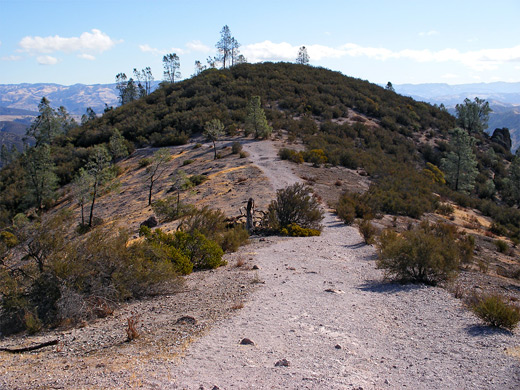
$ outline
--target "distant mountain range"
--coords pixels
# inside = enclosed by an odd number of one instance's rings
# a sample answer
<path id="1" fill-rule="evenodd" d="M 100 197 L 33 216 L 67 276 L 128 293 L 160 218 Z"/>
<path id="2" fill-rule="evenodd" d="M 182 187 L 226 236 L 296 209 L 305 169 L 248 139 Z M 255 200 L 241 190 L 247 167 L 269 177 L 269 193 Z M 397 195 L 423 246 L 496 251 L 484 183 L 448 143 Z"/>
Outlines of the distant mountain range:
<path id="1" fill-rule="evenodd" d="M 55 84 L 42 84 L 18 84 L 0 85 L 0 107 L 6 108 L 26 110 L 36 112 L 38 111 L 38 105 L 42 97 L 46 97 L 50 102 L 53 107 L 63 106 L 72 114 L 76 116 L 80 116 L 85 113 L 87 107 L 91 107 L 96 113 L 102 113 L 107 103 L 110 107 L 118 105 L 118 98 L 117 91 L 114 84 L 103 84 L 89 85 L 77 84 L 70 86 L 66 86 Z"/>
<path id="2" fill-rule="evenodd" d="M 67 86 L 56 84 L 0 84 L 0 139 L 0 143 L 13 136 L 6 137 L 6 133 L 16 134 L 20 138 L 21 125 L 26 126 L 37 115 L 38 105 L 42 97 L 46 97 L 54 108 L 64 106 L 72 115 L 78 119 L 85 113 L 87 107 L 91 107 L 98 115 L 104 111 L 105 105 L 112 106 L 118 106 L 118 92 L 115 84 L 102 84 L 90 85 L 78 84 Z M 480 97 L 489 101 L 493 112 L 490 116 L 488 132 L 492 132 L 496 128 L 506 127 L 510 129 L 513 141 L 513 150 L 520 146 L 520 83 L 493 82 L 495 83 L 484 83 L 453 85 L 445 84 L 408 84 L 394 85 L 396 92 L 402 95 L 411 96 L 416 100 L 428 102 L 434 104 L 443 104 L 449 109 L 462 102 L 466 98 Z M 160 82 L 155 82 L 153 87 L 157 87 Z"/>
<path id="3" fill-rule="evenodd" d="M 394 85 L 396 92 L 402 95 L 410 96 L 416 100 L 423 101 L 434 104 L 444 104 L 449 111 L 452 112 L 456 104 L 462 103 L 466 97 L 472 100 L 476 97 L 487 100 L 490 104 L 493 111 L 490 115 L 489 125 L 487 132 L 491 133 L 497 128 L 507 127 L 510 131 L 513 144 L 512 150 L 516 150 L 520 145 L 520 83 L 493 82 L 495 83 L 462 84 L 460 85 L 436 84 L 420 84 L 414 85 L 410 84 Z"/>

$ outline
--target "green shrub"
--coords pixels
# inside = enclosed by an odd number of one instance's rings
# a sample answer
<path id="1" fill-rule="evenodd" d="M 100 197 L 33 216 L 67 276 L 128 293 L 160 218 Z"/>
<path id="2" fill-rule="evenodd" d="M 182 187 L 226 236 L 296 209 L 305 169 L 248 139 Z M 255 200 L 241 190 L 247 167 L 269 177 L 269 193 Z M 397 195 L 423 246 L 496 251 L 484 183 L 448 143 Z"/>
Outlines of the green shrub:
<path id="1" fill-rule="evenodd" d="M 300 164 L 304 162 L 304 159 L 302 153 L 291 149 L 285 148 L 283 148 L 279 150 L 278 155 L 282 160 L 288 160 L 295 163 Z"/>
<path id="2" fill-rule="evenodd" d="M 373 216 L 373 211 L 367 203 L 366 196 L 355 193 L 344 192 L 340 197 L 338 203 L 336 207 L 336 211 L 339 217 L 348 225 L 352 224 L 356 218 L 369 218 Z"/>
<path id="3" fill-rule="evenodd" d="M 148 237 L 152 234 L 152 232 L 151 228 L 145 225 L 141 225 L 139 229 L 139 236 L 143 236 Z"/>
<path id="4" fill-rule="evenodd" d="M 188 160 L 184 160 L 182 164 L 182 166 L 184 166 L 192 164 L 195 161 L 192 159 L 186 159 Z"/>
<path id="5" fill-rule="evenodd" d="M 503 240 L 496 240 L 495 243 L 495 245 L 497 249 L 500 253 L 506 253 L 509 248 L 509 246 L 507 242 Z"/>
<path id="6" fill-rule="evenodd" d="M 370 245 L 374 243 L 377 230 L 372 224 L 370 219 L 365 219 L 364 217 L 358 224 L 358 228 L 360 233 L 364 240 L 365 244 Z"/>
<path id="7" fill-rule="evenodd" d="M 7 248 L 12 248 L 16 246 L 19 242 L 17 237 L 12 233 L 8 231 L 4 231 L 0 232 L 0 242 L 4 243 L 5 244 Z"/>
<path id="8" fill-rule="evenodd" d="M 267 227 L 276 231 L 293 224 L 299 225 L 300 227 L 321 230 L 320 222 L 323 218 L 323 214 L 318 200 L 315 196 L 310 194 L 310 189 L 303 184 L 297 183 L 293 185 L 277 191 L 277 198 L 269 204 L 265 223 Z"/>
<path id="9" fill-rule="evenodd" d="M 195 174 L 197 175 L 193 175 L 187 178 L 187 182 L 185 186 L 184 185 L 185 189 L 187 187 L 189 188 L 200 185 L 201 184 L 208 180 L 209 180 L 208 176 L 203 174 Z"/>
<path id="10" fill-rule="evenodd" d="M 167 198 L 158 200 L 152 203 L 152 209 L 161 222 L 168 222 L 176 220 L 188 214 L 194 210 L 194 206 L 186 204 L 180 201 L 180 197 L 177 195 L 173 196 L 168 196 Z"/>
<path id="11" fill-rule="evenodd" d="M 232 143 L 232 154 L 240 154 L 238 153 L 242 152 L 243 147 L 241 143 L 236 141 Z"/>
<path id="12" fill-rule="evenodd" d="M 406 231 L 399 235 L 391 229 L 384 230 L 380 237 L 377 267 L 385 270 L 386 276 L 402 282 L 424 283 L 434 285 L 440 282 L 448 280 L 456 274 L 460 260 L 460 252 L 452 230 L 443 224 L 431 225 L 424 223 L 419 227 L 412 230 Z"/>
<path id="13" fill-rule="evenodd" d="M 42 324 L 38 317 L 34 314 L 33 313 L 28 311 L 24 314 L 23 323 L 24 321 L 25 328 L 28 332 L 30 334 L 34 334 L 38 332 L 42 329 Z"/>
<path id="14" fill-rule="evenodd" d="M 184 218 L 179 227 L 179 229 L 185 232 L 190 233 L 197 231 L 201 233 L 210 239 L 220 243 L 220 239 L 222 235 L 226 230 L 225 214 L 220 210 L 215 210 L 205 205 L 203 208 L 199 209 L 193 208 Z"/>
<path id="15" fill-rule="evenodd" d="M 199 231 L 196 230 L 191 233 L 188 233 L 180 231 L 176 232 L 174 238 L 174 246 L 180 249 L 180 250 L 190 261 L 193 265 L 193 269 L 196 270 L 213 269 L 226 264 L 226 262 L 222 259 L 223 251 L 217 243 L 207 238 Z"/>
<path id="16" fill-rule="evenodd" d="M 232 228 L 226 230 L 222 235 L 220 246 L 224 252 L 234 252 L 238 250 L 238 248 L 246 243 L 249 237 L 249 234 L 243 226 L 239 225 Z"/>
<path id="17" fill-rule="evenodd" d="M 138 164 L 139 168 L 144 168 L 148 166 L 152 163 L 152 159 L 150 158 L 143 158 L 139 160 Z"/>
<path id="18" fill-rule="evenodd" d="M 302 227 L 296 224 L 291 224 L 279 230 L 282 235 L 294 237 L 304 237 L 317 236 L 321 235 L 321 231 L 317 229 L 305 228 Z"/>
<path id="19" fill-rule="evenodd" d="M 495 327 L 501 327 L 512 331 L 517 325 L 520 320 L 520 310 L 516 307 L 506 303 L 503 297 L 496 295 L 492 295 L 484 297 L 480 297 L 477 303 L 472 306 L 472 311 L 488 325 Z"/>
<path id="20" fill-rule="evenodd" d="M 458 244 L 461 262 L 464 264 L 469 264 L 472 260 L 474 255 L 475 245 L 475 238 L 472 236 L 467 234 L 459 237 Z"/>
<path id="21" fill-rule="evenodd" d="M 304 161 L 308 162 L 313 164 L 314 167 L 318 167 L 324 164 L 328 161 L 327 157 L 322 149 L 313 149 L 303 153 L 303 157 Z"/>
<path id="22" fill-rule="evenodd" d="M 435 211 L 442 215 L 447 216 L 449 216 L 453 214 L 454 212 L 454 208 L 451 204 L 447 203 L 439 203 Z"/>
<path id="23" fill-rule="evenodd" d="M 239 157 L 241 158 L 245 158 L 248 157 L 248 153 L 244 151 L 242 151 L 239 153 Z"/>

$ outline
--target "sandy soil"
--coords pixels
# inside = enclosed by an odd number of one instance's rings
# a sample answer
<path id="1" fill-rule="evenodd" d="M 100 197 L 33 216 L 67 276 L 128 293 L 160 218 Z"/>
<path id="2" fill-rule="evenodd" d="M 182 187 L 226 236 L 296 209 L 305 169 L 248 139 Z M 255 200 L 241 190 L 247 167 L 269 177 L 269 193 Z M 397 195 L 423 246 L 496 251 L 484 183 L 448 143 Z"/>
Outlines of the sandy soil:
<path id="1" fill-rule="evenodd" d="M 136 310 L 144 314 L 143 338 L 133 343 L 123 343 L 122 335 L 116 340 L 96 339 L 96 325 L 110 336 L 115 326 L 123 329 L 124 314 L 115 314 L 119 322 L 109 319 L 65 334 L 67 352 L 42 351 L 15 357 L 0 354 L 0 389 L 37 388 L 249 389 L 516 389 L 520 387 L 520 331 L 511 333 L 482 326 L 478 319 L 444 289 L 420 286 L 404 286 L 385 283 L 381 271 L 375 269 L 375 248 L 363 244 L 356 228 L 345 226 L 328 211 L 325 216 L 323 233 L 320 237 L 254 240 L 253 245 L 243 248 L 224 269 L 189 276 L 186 289 L 196 293 L 154 299 L 136 304 Z M 289 164 L 278 160 L 272 142 L 251 142 L 244 146 L 253 164 L 259 167 L 272 184 L 272 191 L 300 180 Z M 197 317 L 200 328 L 187 332 L 176 321 L 182 314 Z M 95 344 L 91 353 L 77 350 L 79 341 Z M 232 267 L 240 256 L 248 263 L 242 267 Z M 242 345 L 243 338 L 249 338 L 254 344 Z M 245 307 L 231 309 L 242 301 Z M 251 270 L 251 265 L 258 265 L 258 271 Z M 177 346 L 177 332 L 182 335 Z"/>

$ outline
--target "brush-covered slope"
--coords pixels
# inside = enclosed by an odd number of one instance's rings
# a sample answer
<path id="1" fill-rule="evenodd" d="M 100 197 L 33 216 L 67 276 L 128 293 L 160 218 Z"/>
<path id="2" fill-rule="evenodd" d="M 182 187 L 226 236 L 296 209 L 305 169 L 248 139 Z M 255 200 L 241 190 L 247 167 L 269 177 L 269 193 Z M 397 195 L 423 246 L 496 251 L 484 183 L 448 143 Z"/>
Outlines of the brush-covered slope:
<path id="1" fill-rule="evenodd" d="M 80 130 L 77 135 L 78 144 L 87 146 L 93 142 L 102 140 L 110 133 L 109 128 L 117 127 L 127 139 L 144 144 L 148 142 L 157 145 L 168 143 L 183 142 L 186 136 L 202 131 L 206 121 L 217 118 L 227 126 L 241 127 L 245 119 L 247 103 L 251 96 L 259 95 L 275 130 L 292 126 L 286 120 L 304 116 L 323 121 L 352 117 L 351 110 L 379 121 L 384 128 L 394 131 L 424 131 L 431 128 L 444 131 L 452 127 L 454 122 L 451 116 L 430 105 L 393 93 L 369 82 L 344 76 L 340 73 L 321 68 L 284 63 L 265 63 L 261 64 L 244 64 L 223 70 L 210 69 L 195 77 L 179 83 L 166 85 L 145 98 L 107 113 L 100 121 Z"/>

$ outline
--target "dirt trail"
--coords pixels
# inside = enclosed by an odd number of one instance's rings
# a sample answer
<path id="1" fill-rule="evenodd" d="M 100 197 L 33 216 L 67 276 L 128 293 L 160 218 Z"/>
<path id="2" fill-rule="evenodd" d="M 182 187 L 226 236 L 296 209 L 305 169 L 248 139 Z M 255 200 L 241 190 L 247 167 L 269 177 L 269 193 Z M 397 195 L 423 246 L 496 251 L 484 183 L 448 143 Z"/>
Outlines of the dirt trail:
<path id="1" fill-rule="evenodd" d="M 520 389 L 520 330 L 513 334 L 480 326 L 479 320 L 444 289 L 420 286 L 404 286 L 382 283 L 382 272 L 375 268 L 375 249 L 364 244 L 355 228 L 346 226 L 330 213 L 325 213 L 323 235 L 309 238 L 267 238 L 242 248 L 229 258 L 230 266 L 188 276 L 182 293 L 135 302 L 111 316 L 84 327 L 67 331 L 56 330 L 41 336 L 47 341 L 54 333 L 62 341 L 63 351 L 51 350 L 13 356 L 0 355 L 0 390 L 9 389 L 69 388 L 80 389 L 358 389 Z M 278 160 L 273 142 L 248 142 L 244 147 L 253 163 L 263 171 L 274 191 L 300 180 L 290 163 Z M 136 342 L 124 343 L 123 331 L 128 313 L 134 311 L 141 315 L 143 337 Z M 194 327 L 179 325 L 177 319 L 185 315 L 194 316 L 198 322 Z M 248 266 L 258 265 L 258 274 L 246 267 L 234 267 L 240 256 L 246 257 Z M 8 346 L 35 341 L 22 337 L 3 341 Z M 250 338 L 255 345 L 240 345 L 242 338 Z M 246 304 L 239 310 L 229 308 L 244 300 Z M 250 279 L 263 282 L 254 290 Z M 289 366 L 274 366 L 284 358 Z"/>
<path id="2" fill-rule="evenodd" d="M 431 287 L 383 284 L 381 272 L 374 268 L 374 248 L 363 245 L 356 229 L 344 225 L 328 212 L 324 221 L 324 231 L 320 237 L 288 239 L 258 250 L 253 259 L 260 268 L 258 276 L 264 283 L 237 315 L 222 322 L 190 347 L 186 356 L 173 371 L 168 381 L 153 381 L 148 384 L 159 388 L 250 389 L 394 389 L 399 388 L 422 389 L 514 389 L 520 386 L 519 359 L 506 354 L 520 345 L 518 333 L 513 334 L 480 326 L 479 321 L 445 290 Z M 270 142 L 257 142 L 246 147 L 250 157 L 273 182 L 274 190 L 299 180 L 283 162 L 277 161 L 274 148 Z M 250 338 L 256 345 L 240 345 L 241 338 Z M 274 366 L 280 359 L 286 359 L 290 366 Z"/>

